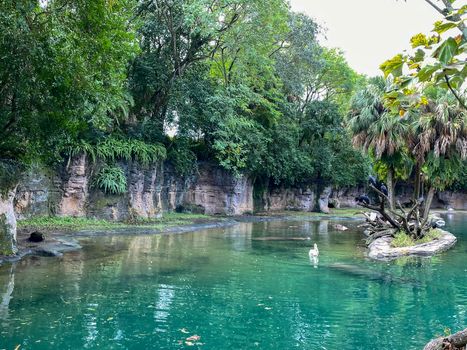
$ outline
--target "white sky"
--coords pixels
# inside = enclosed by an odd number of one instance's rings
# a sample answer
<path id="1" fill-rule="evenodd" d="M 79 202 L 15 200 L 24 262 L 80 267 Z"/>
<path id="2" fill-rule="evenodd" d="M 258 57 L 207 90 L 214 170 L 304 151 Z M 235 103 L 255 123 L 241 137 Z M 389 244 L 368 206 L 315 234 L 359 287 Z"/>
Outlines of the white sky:
<path id="1" fill-rule="evenodd" d="M 326 40 L 322 40 L 322 44 L 329 47 L 338 47 L 343 49 L 350 66 L 358 72 L 371 76 L 382 74 L 378 67 L 381 63 L 406 49 L 410 48 L 409 39 L 417 33 L 429 33 L 435 21 L 441 19 L 439 14 L 423 0 L 290 0 L 292 9 L 296 12 L 303 12 L 313 18 L 321 25 L 327 29 Z"/>

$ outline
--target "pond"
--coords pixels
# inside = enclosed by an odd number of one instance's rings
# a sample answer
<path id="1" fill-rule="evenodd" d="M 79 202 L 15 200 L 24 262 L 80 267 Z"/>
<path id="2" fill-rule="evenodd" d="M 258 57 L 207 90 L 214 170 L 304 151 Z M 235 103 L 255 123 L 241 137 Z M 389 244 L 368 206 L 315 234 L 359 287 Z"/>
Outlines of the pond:
<path id="1" fill-rule="evenodd" d="M 62 258 L 28 258 L 19 263 L 0 267 L 0 349 L 57 349 L 370 349 L 421 349 L 429 339 L 450 329 L 456 331 L 467 327 L 467 215 L 456 213 L 446 217 L 449 230 L 459 237 L 459 242 L 451 252 L 431 258 L 410 258 L 388 263 L 367 260 L 357 221 L 333 221 L 313 219 L 243 223 L 232 227 L 171 235 L 140 235 L 82 238 L 83 250 L 67 254 Z M 310 262 L 307 251 L 315 241 L 320 249 L 319 262 Z M 337 222 L 349 226 L 349 231 L 337 231 L 334 226 Z M 296 240 L 271 240 L 263 237 L 294 237 Z"/>

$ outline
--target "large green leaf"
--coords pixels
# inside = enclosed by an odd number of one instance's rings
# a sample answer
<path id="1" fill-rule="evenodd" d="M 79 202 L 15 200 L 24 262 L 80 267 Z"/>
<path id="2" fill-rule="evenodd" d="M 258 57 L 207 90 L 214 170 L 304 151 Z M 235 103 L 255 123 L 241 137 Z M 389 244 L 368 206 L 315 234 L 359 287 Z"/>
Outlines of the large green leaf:
<path id="1" fill-rule="evenodd" d="M 432 75 L 439 69 L 441 68 L 440 65 L 428 65 L 424 67 L 417 73 L 417 77 L 421 82 L 425 82 L 430 80 Z"/>
<path id="2" fill-rule="evenodd" d="M 404 62 L 404 58 L 400 53 L 392 58 L 381 64 L 380 68 L 383 72 L 385 76 L 386 77 L 390 75 L 391 74 L 396 77 L 401 76 L 402 74 L 402 70 Z"/>
<path id="3" fill-rule="evenodd" d="M 446 22 L 438 21 L 436 22 L 435 22 L 433 31 L 439 34 L 441 34 L 447 31 L 456 27 L 457 27 L 457 24 L 453 22 Z"/>
<path id="4" fill-rule="evenodd" d="M 458 44 L 454 38 L 450 37 L 440 45 L 433 55 L 433 57 L 439 59 L 439 61 L 445 64 L 448 64 L 456 54 L 458 50 Z"/>

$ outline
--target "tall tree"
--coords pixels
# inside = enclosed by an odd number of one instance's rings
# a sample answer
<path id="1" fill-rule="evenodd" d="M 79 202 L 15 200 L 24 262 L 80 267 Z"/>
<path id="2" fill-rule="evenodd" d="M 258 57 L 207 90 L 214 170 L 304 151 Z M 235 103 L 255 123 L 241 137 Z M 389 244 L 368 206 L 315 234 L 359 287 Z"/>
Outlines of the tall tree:
<path id="1" fill-rule="evenodd" d="M 467 159 L 467 112 L 460 106 L 456 100 L 445 93 L 440 93 L 439 88 L 424 107 L 414 116 L 414 139 L 411 147 L 418 166 L 421 171 L 416 173 L 416 178 L 424 174 L 424 179 L 428 186 L 427 196 L 425 200 L 424 217 L 426 218 L 429 212 L 435 191 L 444 189 L 458 179 L 462 172 L 463 160 Z M 416 184 L 421 183 L 420 179 L 416 179 Z"/>
<path id="2" fill-rule="evenodd" d="M 36 0 L 0 1 L 0 178 L 7 174 L 14 181 L 1 182 L 9 188 L 2 188 L 2 199 L 6 200 L 4 191 L 14 189 L 18 180 L 17 173 L 11 171 L 12 164 L 19 165 L 38 160 L 49 162 L 59 161 L 65 144 L 76 140 L 90 132 L 111 130 L 125 115 L 129 102 L 126 86 L 126 74 L 128 62 L 138 51 L 135 34 L 131 21 L 133 2 L 129 0 L 77 0 L 73 1 L 61 0 L 40 1 Z M 5 236 L 6 226 L 0 227 L 0 236 Z M 14 216 L 9 225 L 14 232 Z"/>
<path id="3" fill-rule="evenodd" d="M 384 167 L 378 166 L 385 176 L 387 183 L 389 202 L 391 210 L 395 208 L 394 190 L 395 186 L 396 174 L 407 173 L 408 157 L 407 139 L 410 135 L 410 126 L 408 122 L 400 119 L 399 115 L 395 115 L 385 107 L 383 99 L 386 85 L 385 79 L 379 78 L 373 78 L 368 85 L 353 98 L 349 121 L 349 127 L 354 136 L 353 139 L 355 146 L 363 148 L 372 155 L 376 164 L 384 165 Z"/>

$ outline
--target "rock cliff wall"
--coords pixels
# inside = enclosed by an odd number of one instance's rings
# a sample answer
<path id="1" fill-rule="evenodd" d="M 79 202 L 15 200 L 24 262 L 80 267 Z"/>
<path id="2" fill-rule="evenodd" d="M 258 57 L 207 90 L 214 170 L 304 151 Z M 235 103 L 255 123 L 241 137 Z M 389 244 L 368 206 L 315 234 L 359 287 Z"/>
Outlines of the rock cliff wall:
<path id="1" fill-rule="evenodd" d="M 236 178 L 223 169 L 207 163 L 200 163 L 197 174 L 187 178 L 178 177 L 170 165 L 160 163 L 146 168 L 137 163 L 119 164 L 125 171 L 127 179 L 127 193 L 120 195 L 109 195 L 92 186 L 92 172 L 85 156 L 79 156 L 71 160 L 67 166 L 53 174 L 48 174 L 44 171 L 35 171 L 25 175 L 18 187 L 15 199 L 15 210 L 17 217 L 21 219 L 33 216 L 50 215 L 100 218 L 110 220 L 133 220 L 158 218 L 164 211 L 183 210 L 195 210 L 202 213 L 210 214 L 239 215 L 253 211 L 253 186 L 251 180 L 246 177 Z"/>
<path id="2" fill-rule="evenodd" d="M 186 178 L 178 176 L 169 163 L 162 163 L 147 167 L 132 162 L 120 164 L 126 174 L 128 192 L 122 195 L 112 195 L 106 194 L 92 185 L 92 171 L 85 156 L 80 156 L 71 160 L 67 166 L 57 172 L 33 170 L 26 174 L 18 186 L 14 200 L 15 213 L 18 219 L 50 215 L 100 218 L 110 220 L 132 220 L 157 218 L 167 211 L 191 211 L 208 214 L 237 215 L 259 211 L 269 212 L 290 210 L 301 211 L 309 211 L 320 210 L 325 212 L 330 208 L 348 208 L 357 207 L 354 198 L 358 195 L 366 192 L 364 188 L 332 189 L 328 187 L 319 190 L 316 184 L 301 188 L 290 188 L 267 186 L 259 192 L 254 190 L 252 181 L 247 177 L 235 177 L 225 170 L 208 163 L 200 163 L 195 174 Z M 467 193 L 441 192 L 435 198 L 433 204 L 434 208 L 450 208 L 467 210 Z M 405 203 L 410 200 L 411 194 L 408 186 L 399 186 L 397 192 Z"/>
<path id="3" fill-rule="evenodd" d="M 294 188 L 275 187 L 269 188 L 264 191 L 259 198 L 261 199 L 261 203 L 257 203 L 255 207 L 257 211 L 263 211 L 268 212 L 289 210 L 298 211 L 313 211 L 316 207 L 316 203 L 317 197 L 314 189 L 310 187 L 302 188 Z"/>

